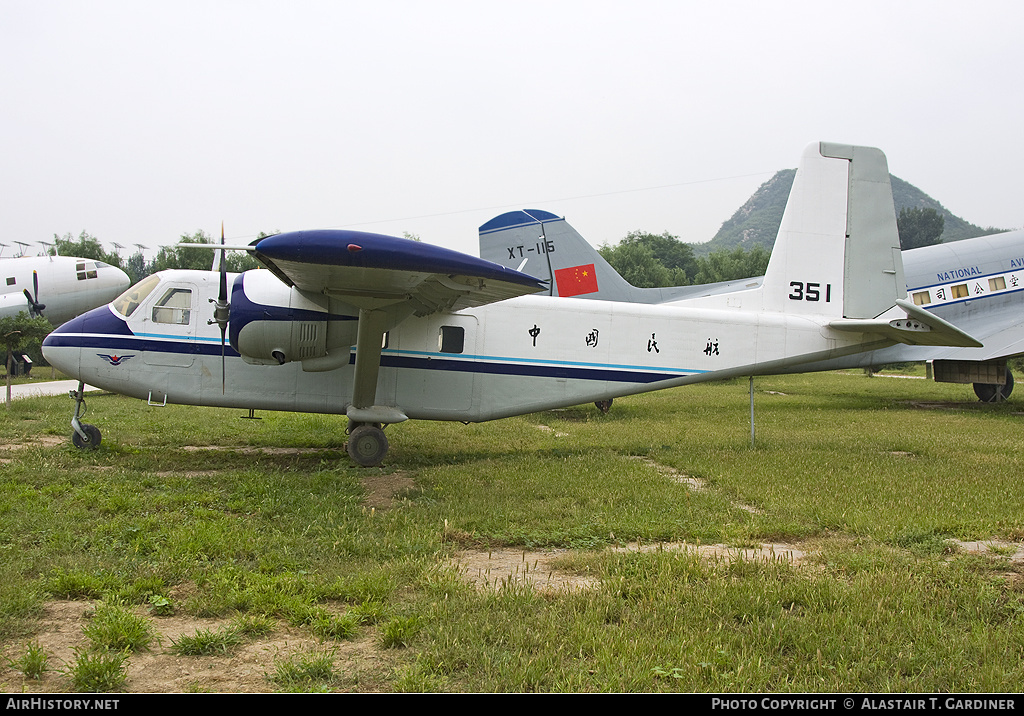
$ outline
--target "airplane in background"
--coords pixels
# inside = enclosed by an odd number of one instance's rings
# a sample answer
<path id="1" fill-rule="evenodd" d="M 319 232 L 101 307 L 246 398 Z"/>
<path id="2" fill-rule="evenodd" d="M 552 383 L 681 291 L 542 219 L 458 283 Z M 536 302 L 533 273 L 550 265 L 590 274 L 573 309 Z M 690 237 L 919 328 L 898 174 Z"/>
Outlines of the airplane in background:
<path id="1" fill-rule="evenodd" d="M 0 258 L 0 318 L 12 317 L 23 311 L 33 316 L 45 316 L 55 327 L 86 311 L 106 304 L 125 290 L 130 284 L 130 279 L 124 271 L 108 264 L 90 259 L 60 256 Z"/>
<path id="2" fill-rule="evenodd" d="M 1020 230 L 901 251 L 908 294 L 916 305 L 954 325 L 984 343 L 983 347 L 921 346 L 898 344 L 824 361 L 811 362 L 792 368 L 793 373 L 847 368 L 870 368 L 894 363 L 931 361 L 936 382 L 972 383 L 976 394 L 981 401 L 994 402 L 1010 397 L 1014 380 L 1005 359 L 1024 353 L 1024 231 Z M 666 288 L 639 288 L 628 284 L 564 218 L 543 210 L 523 210 L 501 214 L 479 228 L 480 257 L 529 273 L 548 282 L 548 295 L 588 299 L 653 304 L 675 303 L 691 299 L 725 295 L 761 286 L 764 276 L 718 283 Z M 607 411 L 608 403 L 598 405 Z"/>
<path id="3" fill-rule="evenodd" d="M 146 278 L 113 301 L 57 328 L 43 343 L 44 357 L 61 371 L 87 384 L 161 405 L 167 403 L 342 414 L 349 417 L 347 451 L 356 464 L 378 466 L 389 450 L 383 427 L 410 419 L 478 422 L 733 376 L 773 374 L 893 345 L 981 347 L 978 340 L 907 299 L 887 163 L 881 150 L 816 142 L 805 149 L 767 272 L 755 287 L 660 302 L 596 301 L 545 295 L 548 284 L 524 272 L 475 257 L 405 239 L 345 230 L 289 232 L 259 239 L 247 246 L 213 248 L 250 251 L 267 269 L 243 272 L 165 271 Z M 100 430 L 81 422 L 82 382 L 74 396 L 73 440 L 80 448 L 98 445 Z M 582 270 L 570 278 L 584 287 L 591 278 Z"/>

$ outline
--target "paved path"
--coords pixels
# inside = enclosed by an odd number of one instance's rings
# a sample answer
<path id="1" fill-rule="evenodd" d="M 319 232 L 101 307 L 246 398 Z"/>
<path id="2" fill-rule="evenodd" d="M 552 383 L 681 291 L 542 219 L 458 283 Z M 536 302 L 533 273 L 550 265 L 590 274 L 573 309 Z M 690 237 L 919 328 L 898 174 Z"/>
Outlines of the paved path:
<path id="1" fill-rule="evenodd" d="M 78 380 L 55 381 L 12 385 L 12 399 L 31 397 L 55 395 L 66 395 L 71 391 L 77 389 Z M 6 386 L 0 383 L 0 401 L 6 397 Z M 99 390 L 91 386 L 86 385 L 84 390 L 89 391 Z"/>

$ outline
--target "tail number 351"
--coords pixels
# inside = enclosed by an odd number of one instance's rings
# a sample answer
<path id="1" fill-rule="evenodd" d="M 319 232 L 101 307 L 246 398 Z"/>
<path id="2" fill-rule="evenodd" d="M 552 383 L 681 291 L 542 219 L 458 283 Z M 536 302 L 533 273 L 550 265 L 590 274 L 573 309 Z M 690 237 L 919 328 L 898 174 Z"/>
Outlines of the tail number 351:
<path id="1" fill-rule="evenodd" d="M 822 300 L 822 288 L 820 283 L 806 283 L 794 281 L 790 282 L 791 292 L 788 297 L 791 300 L 816 302 Z M 824 288 L 824 302 L 830 302 L 831 298 L 831 284 L 826 284 Z"/>

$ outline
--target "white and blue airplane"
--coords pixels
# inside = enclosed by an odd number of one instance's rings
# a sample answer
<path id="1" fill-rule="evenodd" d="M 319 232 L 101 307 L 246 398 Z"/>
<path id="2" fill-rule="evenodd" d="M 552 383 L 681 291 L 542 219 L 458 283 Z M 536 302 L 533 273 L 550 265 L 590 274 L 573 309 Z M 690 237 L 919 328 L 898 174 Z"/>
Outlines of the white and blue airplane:
<path id="1" fill-rule="evenodd" d="M 869 368 L 904 362 L 932 362 L 936 382 L 972 383 L 978 399 L 992 403 L 1009 397 L 1014 383 L 1005 359 L 1024 354 L 1024 231 L 1019 230 L 903 251 L 902 258 L 908 294 L 916 305 L 956 326 L 985 344 L 979 347 L 929 346 L 900 343 L 824 361 L 798 364 L 783 372 L 805 372 L 846 368 Z M 677 305 L 689 300 L 744 291 L 760 286 L 766 277 L 755 277 L 711 284 L 657 288 L 636 288 L 623 279 L 585 239 L 561 217 L 546 211 L 533 209 L 505 213 L 479 227 L 480 257 L 535 275 L 548 283 L 547 295 L 606 301 Z M 801 284 L 794 282 L 794 295 L 799 295 Z M 588 279 L 583 283 L 575 277 L 585 275 Z"/>
<path id="2" fill-rule="evenodd" d="M 251 252 L 266 268 L 235 275 L 201 271 L 165 271 L 143 280 L 108 305 L 79 316 L 50 334 L 43 344 L 44 357 L 61 371 L 93 386 L 154 402 L 343 414 L 349 418 L 347 451 L 358 465 L 380 465 L 389 447 L 383 427 L 410 419 L 478 422 L 727 377 L 777 374 L 893 345 L 981 347 L 977 339 L 908 299 L 886 159 L 878 149 L 816 142 L 805 149 L 765 277 L 752 286 L 725 293 L 689 296 L 658 303 L 584 300 L 547 295 L 548 285 L 533 276 L 489 261 L 418 242 L 355 231 L 331 230 L 280 233 L 237 248 Z M 101 441 L 98 429 L 80 422 L 83 392 L 80 384 L 72 424 L 76 446 L 93 446 Z M 582 270 L 565 278 L 585 287 L 593 279 Z"/>
<path id="3" fill-rule="evenodd" d="M 86 311 L 106 304 L 125 290 L 131 284 L 128 275 L 120 269 L 100 261 L 82 258 L 59 256 L 0 258 L 0 318 L 12 317 L 23 311 L 33 316 L 44 316 L 54 325 L 59 325 Z"/>

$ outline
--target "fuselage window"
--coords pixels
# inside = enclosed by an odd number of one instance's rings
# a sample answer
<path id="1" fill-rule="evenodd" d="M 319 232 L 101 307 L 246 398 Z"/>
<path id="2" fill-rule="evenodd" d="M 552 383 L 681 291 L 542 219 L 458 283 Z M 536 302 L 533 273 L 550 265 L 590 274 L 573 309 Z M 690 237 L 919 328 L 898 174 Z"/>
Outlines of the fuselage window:
<path id="1" fill-rule="evenodd" d="M 1005 279 L 1004 277 L 997 277 L 989 279 L 989 287 L 991 291 L 1005 290 L 1006 286 Z"/>
<path id="2" fill-rule="evenodd" d="M 17 284 L 16 283 L 16 278 L 14 277 L 8 277 L 6 280 L 6 284 L 9 286 Z"/>
<path id="3" fill-rule="evenodd" d="M 968 288 L 966 284 L 959 285 L 955 285 L 951 287 L 951 294 L 953 298 L 965 298 L 969 297 L 969 292 Z"/>
<path id="4" fill-rule="evenodd" d="M 443 353 L 462 353 L 464 349 L 465 337 L 465 328 L 457 326 L 441 326 L 439 336 L 439 351 Z"/>
<path id="5" fill-rule="evenodd" d="M 923 291 L 921 292 L 917 292 L 913 294 L 913 300 L 916 305 L 926 305 L 931 303 L 930 294 L 928 291 Z"/>
<path id="6" fill-rule="evenodd" d="M 190 322 L 191 290 L 180 288 L 171 288 L 158 302 L 153 309 L 153 321 L 157 323 L 186 325 Z"/>

